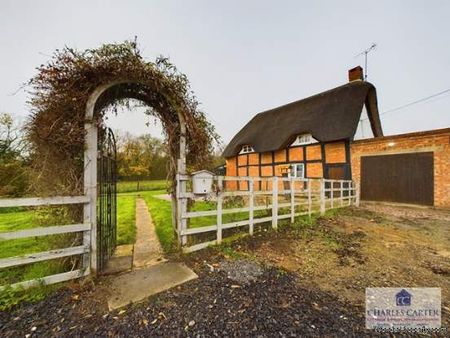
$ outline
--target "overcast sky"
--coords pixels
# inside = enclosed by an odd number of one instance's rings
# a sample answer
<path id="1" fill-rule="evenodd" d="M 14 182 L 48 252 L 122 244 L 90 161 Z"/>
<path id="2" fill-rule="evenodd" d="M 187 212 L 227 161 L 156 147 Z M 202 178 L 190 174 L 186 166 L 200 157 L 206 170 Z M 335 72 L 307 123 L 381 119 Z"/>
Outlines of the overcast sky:
<path id="1" fill-rule="evenodd" d="M 450 88 L 450 1 L 244 1 L 143 1 L 81 1 L 47 1 L 1 0 L 0 7 L 0 112 L 6 111 L 21 116 L 27 116 L 26 93 L 18 88 L 35 74 L 35 67 L 48 61 L 54 50 L 65 45 L 79 49 L 94 48 L 104 43 L 119 42 L 137 36 L 144 55 L 151 61 L 158 55 L 169 56 L 182 72 L 187 74 L 203 108 L 225 141 L 229 140 L 254 114 L 347 83 L 347 69 L 364 63 L 364 58 L 354 56 L 375 42 L 379 45 L 369 56 L 368 80 L 377 86 L 379 109 L 383 112 Z M 450 91 L 433 99 L 382 116 L 382 124 L 386 135 L 415 131 L 450 127 Z M 112 125 L 139 134 L 146 131 L 143 115 L 133 112 L 113 121 Z"/>

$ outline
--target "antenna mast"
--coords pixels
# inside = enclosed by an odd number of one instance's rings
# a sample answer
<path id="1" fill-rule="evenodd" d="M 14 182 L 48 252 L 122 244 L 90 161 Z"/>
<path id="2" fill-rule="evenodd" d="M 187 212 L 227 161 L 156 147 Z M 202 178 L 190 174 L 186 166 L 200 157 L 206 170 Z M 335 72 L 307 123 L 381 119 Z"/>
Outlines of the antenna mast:
<path id="1" fill-rule="evenodd" d="M 368 68 L 368 56 L 369 52 L 376 49 L 377 45 L 376 43 L 372 43 L 372 45 L 368 48 L 364 50 L 360 53 L 355 56 L 356 57 L 363 55 L 364 55 L 365 59 L 364 75 L 364 79 L 365 81 L 367 80 Z"/>

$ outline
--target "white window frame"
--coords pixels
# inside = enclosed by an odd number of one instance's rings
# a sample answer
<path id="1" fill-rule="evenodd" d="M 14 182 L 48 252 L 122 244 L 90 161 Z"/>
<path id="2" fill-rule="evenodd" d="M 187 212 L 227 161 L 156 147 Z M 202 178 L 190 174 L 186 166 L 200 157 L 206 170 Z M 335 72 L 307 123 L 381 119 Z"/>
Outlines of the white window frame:
<path id="1" fill-rule="evenodd" d="M 303 163 L 291 163 L 289 168 L 288 175 L 289 178 L 300 178 L 304 179 L 305 177 L 305 164 Z M 297 177 L 297 166 L 301 166 L 302 168 L 302 177 Z M 292 172 L 296 173 L 295 174 L 293 177 Z"/>
<path id="2" fill-rule="evenodd" d="M 312 134 L 307 133 L 309 134 L 302 134 L 297 136 L 295 140 L 291 145 L 292 146 L 306 145 L 309 144 L 318 143 L 318 142 L 312 135 Z"/>
<path id="3" fill-rule="evenodd" d="M 254 151 L 254 149 L 249 145 L 244 145 L 239 153 L 240 154 L 244 154 L 253 153 Z"/>

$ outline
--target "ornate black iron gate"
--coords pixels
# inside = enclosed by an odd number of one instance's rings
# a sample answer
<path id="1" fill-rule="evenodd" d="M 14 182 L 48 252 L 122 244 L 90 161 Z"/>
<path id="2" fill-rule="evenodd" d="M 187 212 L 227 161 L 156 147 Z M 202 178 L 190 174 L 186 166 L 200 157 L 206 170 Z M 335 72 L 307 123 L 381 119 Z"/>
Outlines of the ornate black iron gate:
<path id="1" fill-rule="evenodd" d="M 98 193 L 97 204 L 97 257 L 98 271 L 102 271 L 105 267 L 107 262 L 114 252 L 116 245 L 117 223 L 117 196 L 116 183 L 117 179 L 116 164 L 116 145 L 114 135 L 111 129 L 99 129 L 98 144 L 97 171 L 98 171 L 97 180 L 97 189 Z"/>

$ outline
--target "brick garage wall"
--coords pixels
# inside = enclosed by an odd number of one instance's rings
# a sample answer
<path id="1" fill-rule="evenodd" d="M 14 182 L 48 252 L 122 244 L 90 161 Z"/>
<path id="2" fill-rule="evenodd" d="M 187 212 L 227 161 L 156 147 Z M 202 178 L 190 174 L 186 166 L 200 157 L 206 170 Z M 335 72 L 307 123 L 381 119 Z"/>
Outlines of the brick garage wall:
<path id="1" fill-rule="evenodd" d="M 422 132 L 398 135 L 372 139 L 355 141 L 351 145 L 351 158 L 352 176 L 355 181 L 360 182 L 360 172 L 361 156 L 378 155 L 383 155 L 418 152 L 425 152 L 432 151 L 434 155 L 434 205 L 438 207 L 450 208 L 450 128 L 445 129 L 435 130 Z"/>

